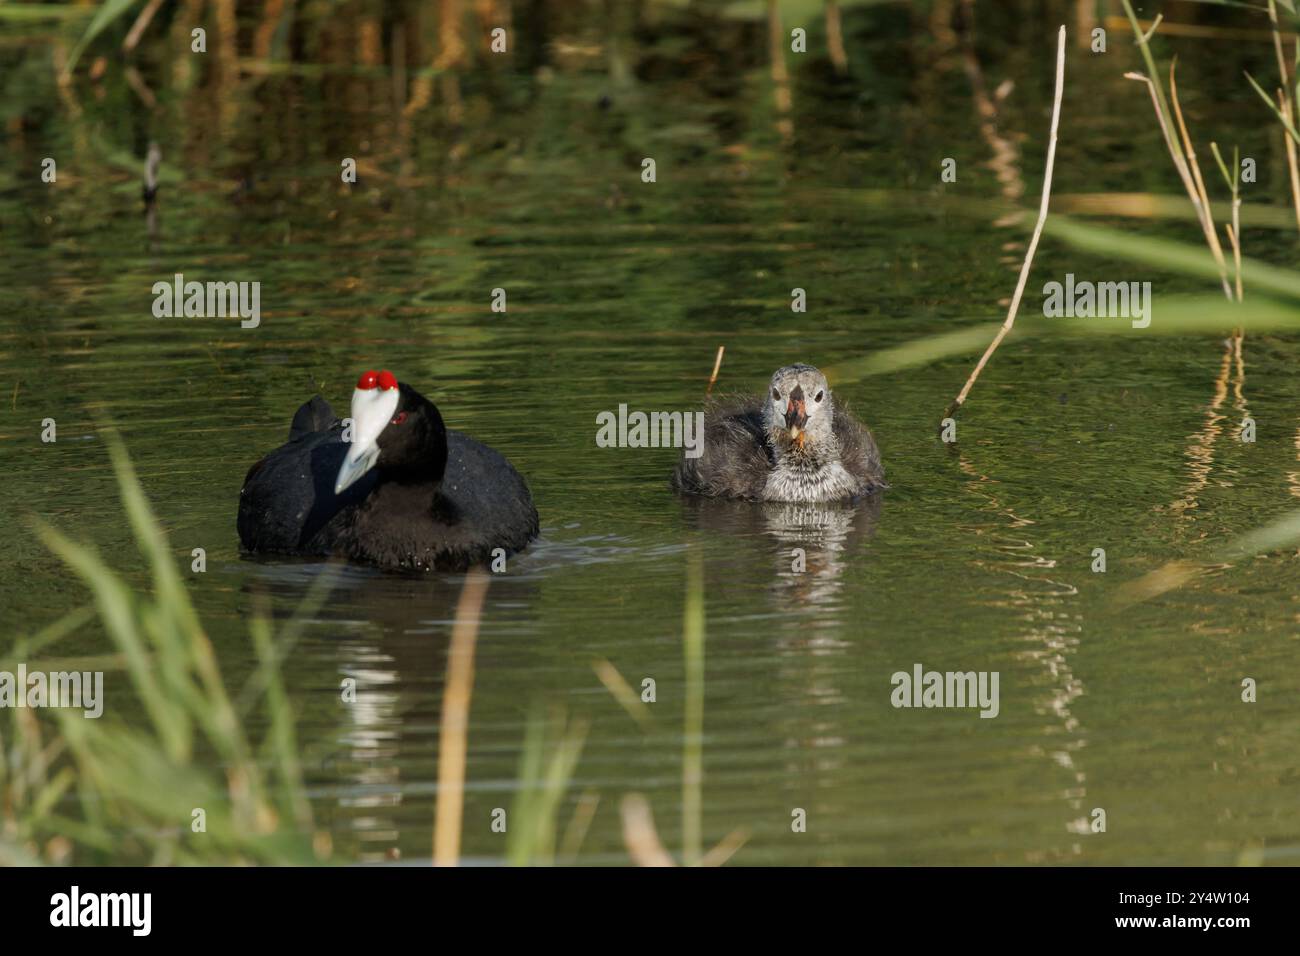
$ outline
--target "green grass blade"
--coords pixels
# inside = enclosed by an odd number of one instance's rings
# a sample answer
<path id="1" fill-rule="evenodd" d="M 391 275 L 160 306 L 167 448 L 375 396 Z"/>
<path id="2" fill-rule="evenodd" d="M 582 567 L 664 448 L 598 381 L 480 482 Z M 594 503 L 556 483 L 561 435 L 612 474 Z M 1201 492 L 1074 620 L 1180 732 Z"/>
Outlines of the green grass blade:
<path id="1" fill-rule="evenodd" d="M 187 758 L 189 751 L 188 719 L 181 708 L 167 698 L 157 680 L 141 634 L 132 591 L 92 550 L 71 541 L 38 519 L 35 526 L 42 541 L 80 576 L 94 594 L 101 618 L 110 636 L 125 655 L 132 682 L 169 755 L 177 761 Z"/>
<path id="2" fill-rule="evenodd" d="M 63 72 L 65 77 L 71 74 L 87 46 L 111 24 L 133 8 L 139 0 L 107 0 L 99 8 L 69 56 Z"/>
<path id="3" fill-rule="evenodd" d="M 1250 84 L 1263 100 L 1293 140 L 1300 144 L 1300 134 L 1290 120 L 1273 101 L 1272 97 L 1268 95 L 1249 73 L 1244 74 Z"/>
<path id="4" fill-rule="evenodd" d="M 1114 229 L 1057 217 L 1048 221 L 1045 231 L 1076 248 L 1109 259 L 1122 259 L 1189 276 L 1220 281 L 1220 272 L 1212 256 L 1202 247 L 1159 238 L 1140 236 Z M 1253 291 L 1280 297 L 1300 300 L 1300 273 L 1242 257 L 1242 275 L 1246 286 Z"/>
<path id="5" fill-rule="evenodd" d="M 253 620 L 250 627 L 266 692 L 266 701 L 270 722 L 270 732 L 280 778 L 282 806 L 300 827 L 305 829 L 310 825 L 311 814 L 304 790 L 291 709 L 282 681 L 268 622 L 260 616 Z"/>

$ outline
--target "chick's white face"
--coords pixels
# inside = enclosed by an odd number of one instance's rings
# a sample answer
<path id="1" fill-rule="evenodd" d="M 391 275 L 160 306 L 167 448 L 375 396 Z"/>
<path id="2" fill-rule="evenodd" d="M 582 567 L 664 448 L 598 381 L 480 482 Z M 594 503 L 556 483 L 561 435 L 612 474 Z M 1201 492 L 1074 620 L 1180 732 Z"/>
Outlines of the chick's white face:
<path id="1" fill-rule="evenodd" d="M 767 394 L 767 421 L 771 435 L 782 444 L 792 444 L 802 449 L 805 443 L 830 436 L 832 423 L 831 392 L 825 376 L 815 367 L 804 365 L 791 365 L 777 370 L 772 377 Z"/>

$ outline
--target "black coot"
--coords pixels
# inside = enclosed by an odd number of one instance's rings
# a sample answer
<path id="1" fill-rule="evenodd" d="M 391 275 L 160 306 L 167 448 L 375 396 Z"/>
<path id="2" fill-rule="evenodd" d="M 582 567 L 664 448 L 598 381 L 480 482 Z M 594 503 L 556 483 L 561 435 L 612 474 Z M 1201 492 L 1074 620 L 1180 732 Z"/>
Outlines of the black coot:
<path id="1" fill-rule="evenodd" d="M 446 429 L 436 405 L 386 371 L 363 374 L 351 399 L 351 441 L 345 441 L 343 424 L 319 395 L 302 406 L 294 417 L 288 442 L 251 467 L 241 492 L 237 523 L 241 543 L 247 551 L 316 556 L 336 555 L 390 569 L 461 570 L 493 559 L 497 548 L 509 555 L 523 549 L 538 532 L 538 516 L 525 481 L 500 453 L 460 433 Z"/>

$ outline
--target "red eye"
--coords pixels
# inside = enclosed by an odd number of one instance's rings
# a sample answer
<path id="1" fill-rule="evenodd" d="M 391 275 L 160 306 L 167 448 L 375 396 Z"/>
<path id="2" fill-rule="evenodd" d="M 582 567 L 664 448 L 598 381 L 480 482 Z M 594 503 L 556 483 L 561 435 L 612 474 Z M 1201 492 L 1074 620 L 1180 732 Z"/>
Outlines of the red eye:
<path id="1" fill-rule="evenodd" d="M 391 425 L 401 425 L 407 420 L 407 412 L 403 411 L 398 413 L 398 415 L 391 420 Z"/>
<path id="2" fill-rule="evenodd" d="M 373 370 L 367 370 L 359 379 L 357 385 L 357 389 L 362 390 L 368 390 L 377 387 L 379 380 L 379 374 Z"/>
<path id="3" fill-rule="evenodd" d="M 383 370 L 378 374 L 377 381 L 378 387 L 382 390 L 390 390 L 398 387 L 398 383 L 394 375 L 389 370 Z"/>

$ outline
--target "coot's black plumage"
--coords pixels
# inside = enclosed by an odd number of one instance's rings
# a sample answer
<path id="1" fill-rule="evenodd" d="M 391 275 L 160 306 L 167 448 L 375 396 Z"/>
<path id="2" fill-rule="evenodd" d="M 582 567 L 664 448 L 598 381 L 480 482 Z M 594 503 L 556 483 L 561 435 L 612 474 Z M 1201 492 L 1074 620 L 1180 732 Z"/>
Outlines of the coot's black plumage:
<path id="1" fill-rule="evenodd" d="M 708 497 L 784 502 L 818 502 L 851 501 L 887 486 L 879 452 L 871 432 L 834 399 L 825 376 L 813 366 L 797 364 L 777 369 L 764 396 L 736 398 L 709 403 L 704 412 L 704 438 L 698 457 L 682 456 L 672 476 L 672 486 L 680 492 Z"/>
<path id="2" fill-rule="evenodd" d="M 525 481 L 501 454 L 463 434 L 446 428 L 436 406 L 406 384 L 398 384 L 390 373 L 367 372 L 358 384 L 352 403 L 352 441 L 344 441 L 344 427 L 325 400 L 318 396 L 303 405 L 294 416 L 289 441 L 250 468 L 241 494 L 237 523 L 241 542 L 247 551 L 317 556 L 334 555 L 391 569 L 462 570 L 491 559 L 498 548 L 509 554 L 522 550 L 538 532 L 538 517 Z"/>

